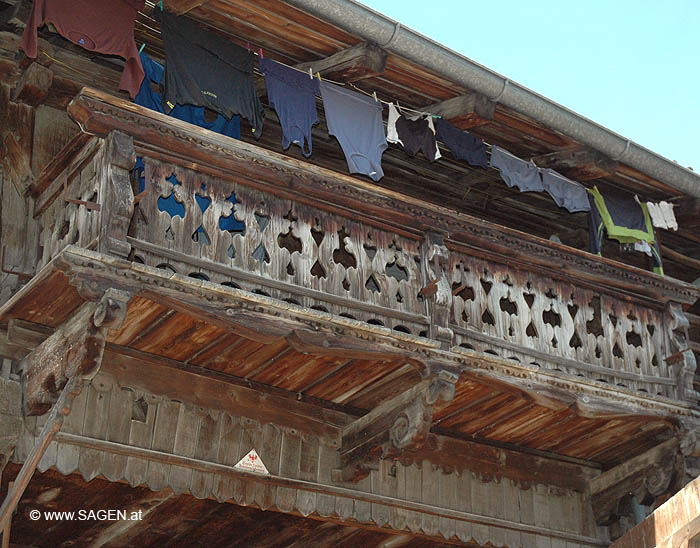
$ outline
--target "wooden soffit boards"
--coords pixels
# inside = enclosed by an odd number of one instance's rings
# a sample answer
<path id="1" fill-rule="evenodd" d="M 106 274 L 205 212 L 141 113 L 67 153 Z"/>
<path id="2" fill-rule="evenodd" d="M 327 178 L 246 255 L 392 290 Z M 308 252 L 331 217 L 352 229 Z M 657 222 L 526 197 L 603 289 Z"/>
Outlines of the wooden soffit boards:
<path id="1" fill-rule="evenodd" d="M 62 323 L 84 300 L 71 283 L 79 288 L 87 284 L 95 291 L 113 288 L 150 299 L 213 325 L 227 329 L 255 331 L 255 336 L 276 339 L 295 337 L 317 343 L 319 335 L 327 334 L 324 353 L 374 352 L 379 359 L 389 356 L 414 364 L 427 372 L 446 370 L 517 393 L 551 409 L 571 408 L 588 418 L 607 418 L 633 415 L 667 418 L 676 416 L 700 418 L 690 405 L 591 380 L 573 377 L 561 372 L 527 365 L 480 352 L 457 347 L 441 350 L 439 342 L 359 321 L 309 309 L 267 297 L 165 271 L 69 245 L 48 265 L 0 309 L 0 324 L 6 324 L 9 319 L 17 318 L 45 325 Z M 60 309 L 49 309 L 49 323 L 35 304 L 47 293 L 46 283 L 53 284 L 51 295 L 64 294 L 71 296 Z"/>
<path id="2" fill-rule="evenodd" d="M 535 271 L 606 292 L 623 292 L 625 297 L 645 300 L 651 306 L 658 307 L 671 300 L 691 306 L 700 296 L 700 288 L 533 236 L 378 187 L 373 184 L 220 135 L 135 105 L 129 102 L 89 88 L 84 88 L 69 105 L 69 113 L 84 130 L 102 137 L 116 129 L 133 136 L 138 152 L 248 185 L 331 213 L 350 212 L 364 222 L 415 236 L 430 230 L 448 234 L 455 244 L 467 247 L 473 252 L 515 268 Z"/>

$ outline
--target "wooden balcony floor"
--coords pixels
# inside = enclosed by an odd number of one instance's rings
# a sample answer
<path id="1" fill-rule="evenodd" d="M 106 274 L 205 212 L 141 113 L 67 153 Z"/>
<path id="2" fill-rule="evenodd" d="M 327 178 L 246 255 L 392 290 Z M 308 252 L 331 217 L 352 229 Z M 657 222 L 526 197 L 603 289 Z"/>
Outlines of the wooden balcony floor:
<path id="1" fill-rule="evenodd" d="M 292 400 L 303 400 L 354 416 L 360 416 L 393 396 L 409 389 L 422 380 L 418 368 L 408 359 L 361 359 L 309 353 L 296 349 L 283 337 L 257 341 L 141 296 L 135 296 L 129 304 L 126 319 L 119 330 L 110 332 L 105 353 L 105 364 L 135 356 L 139 363 L 161 363 L 169 367 L 182 367 L 215 374 L 236 384 L 269 390 Z M 586 418 L 565 405 L 556 410 L 535 403 L 532 398 L 515 388 L 510 389 L 502 383 L 479 382 L 463 374 L 457 382 L 455 398 L 448 403 L 440 403 L 435 407 L 433 432 L 441 435 L 509 447 L 518 447 L 564 458 L 579 459 L 605 469 L 644 452 L 667 438 L 673 430 L 671 421 L 649 416 Z M 39 275 L 30 292 L 19 295 L 7 305 L 0 321 L 5 325 L 13 318 L 55 328 L 72 315 L 84 300 L 64 274 L 57 270 Z"/>

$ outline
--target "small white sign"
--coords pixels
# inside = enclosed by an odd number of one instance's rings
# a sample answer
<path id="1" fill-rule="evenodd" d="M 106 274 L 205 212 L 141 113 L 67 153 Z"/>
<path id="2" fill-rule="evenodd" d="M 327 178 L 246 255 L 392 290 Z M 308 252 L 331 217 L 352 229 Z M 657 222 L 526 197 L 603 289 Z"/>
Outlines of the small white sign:
<path id="1" fill-rule="evenodd" d="M 269 475 L 269 472 L 260 458 L 255 449 L 251 449 L 251 451 L 235 465 L 235 468 L 246 471 L 265 475 Z"/>

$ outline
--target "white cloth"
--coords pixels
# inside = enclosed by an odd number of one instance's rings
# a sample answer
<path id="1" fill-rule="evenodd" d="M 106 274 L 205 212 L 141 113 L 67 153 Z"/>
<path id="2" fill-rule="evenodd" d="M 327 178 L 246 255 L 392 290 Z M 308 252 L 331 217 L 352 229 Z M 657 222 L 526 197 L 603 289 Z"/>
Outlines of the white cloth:
<path id="1" fill-rule="evenodd" d="M 434 126 L 433 117 L 429 114 L 427 118 L 429 127 L 433 134 L 435 135 L 436 131 Z M 435 147 L 436 146 L 435 160 L 437 160 L 442 157 L 441 156 L 438 144 L 436 139 Z"/>
<path id="2" fill-rule="evenodd" d="M 678 230 L 678 225 L 673 210 L 673 204 L 663 201 L 657 204 L 651 202 L 647 202 L 647 207 L 654 227 L 674 230 Z"/>
<path id="3" fill-rule="evenodd" d="M 388 106 L 389 110 L 387 124 L 387 133 L 386 138 L 387 142 L 394 144 L 399 144 L 403 146 L 403 144 L 399 138 L 396 128 L 396 122 L 400 115 L 398 111 L 391 101 Z"/>
<path id="4" fill-rule="evenodd" d="M 652 251 L 651 247 L 649 243 L 644 241 L 639 241 L 634 243 L 634 247 L 635 251 L 643 252 L 644 253 L 651 257 L 652 255 Z"/>

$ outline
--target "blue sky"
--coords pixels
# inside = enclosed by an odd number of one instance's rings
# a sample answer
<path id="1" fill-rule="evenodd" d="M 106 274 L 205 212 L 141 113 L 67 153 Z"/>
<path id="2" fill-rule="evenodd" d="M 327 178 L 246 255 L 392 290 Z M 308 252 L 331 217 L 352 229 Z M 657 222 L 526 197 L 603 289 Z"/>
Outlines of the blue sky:
<path id="1" fill-rule="evenodd" d="M 430 2 L 410 0 L 359 0 L 367 5 L 515 81 L 670 159 L 700 171 L 700 2 L 695 0 L 648 1 L 617 0 L 576 2 L 557 0 L 479 2 L 448 0 Z"/>

